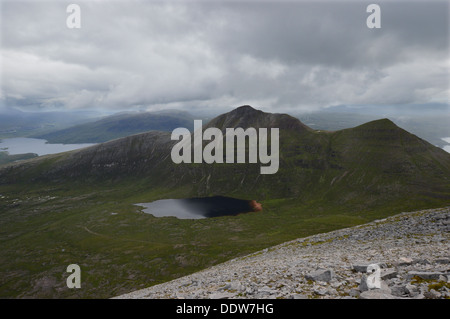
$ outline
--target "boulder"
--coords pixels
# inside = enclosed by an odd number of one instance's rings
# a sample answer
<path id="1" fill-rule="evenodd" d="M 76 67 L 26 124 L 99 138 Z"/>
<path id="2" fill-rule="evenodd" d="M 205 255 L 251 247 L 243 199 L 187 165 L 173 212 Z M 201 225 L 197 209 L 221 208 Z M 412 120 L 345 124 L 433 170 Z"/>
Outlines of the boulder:
<path id="1" fill-rule="evenodd" d="M 305 279 L 315 281 L 320 281 L 327 282 L 331 281 L 334 276 L 334 274 L 333 270 L 328 269 L 324 270 L 325 269 L 321 269 L 317 270 L 305 275 Z"/>

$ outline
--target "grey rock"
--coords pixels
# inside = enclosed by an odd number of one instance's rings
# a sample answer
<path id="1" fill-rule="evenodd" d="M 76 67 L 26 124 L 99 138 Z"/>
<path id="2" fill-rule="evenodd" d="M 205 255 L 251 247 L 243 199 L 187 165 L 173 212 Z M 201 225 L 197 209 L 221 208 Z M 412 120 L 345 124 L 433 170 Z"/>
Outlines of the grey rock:
<path id="1" fill-rule="evenodd" d="M 360 292 L 364 292 L 369 290 L 367 283 L 367 276 L 365 274 L 361 277 L 361 281 L 359 286 L 359 290 Z"/>
<path id="2" fill-rule="evenodd" d="M 234 293 L 224 292 L 219 292 L 217 293 L 213 293 L 209 295 L 209 299 L 228 299 L 235 296 L 235 294 Z"/>
<path id="3" fill-rule="evenodd" d="M 387 269 L 389 270 L 382 271 L 380 276 L 382 280 L 386 280 L 391 279 L 397 277 L 398 273 L 398 272 L 392 269 Z"/>
<path id="4" fill-rule="evenodd" d="M 406 286 L 395 286 L 391 287 L 391 293 L 392 295 L 401 297 L 407 295 L 408 295 L 408 289 L 407 291 Z"/>
<path id="5" fill-rule="evenodd" d="M 419 290 L 417 286 L 409 284 L 406 284 L 405 287 L 406 293 L 410 295 L 412 297 L 413 297 L 419 294 Z"/>
<path id="6" fill-rule="evenodd" d="M 369 264 L 353 264 L 351 268 L 357 272 L 365 273 L 367 270 L 367 268 Z"/>
<path id="7" fill-rule="evenodd" d="M 439 299 L 441 296 L 441 294 L 435 290 L 433 289 L 429 290 L 431 291 L 424 292 L 424 295 L 426 299 Z"/>
<path id="8" fill-rule="evenodd" d="M 360 295 L 360 291 L 358 289 L 352 288 L 349 293 L 350 296 L 355 297 L 359 297 Z"/>
<path id="9" fill-rule="evenodd" d="M 373 290 L 365 291 L 360 294 L 359 298 L 362 299 L 403 299 L 400 297 L 398 297 L 383 291 L 381 290 L 375 289 Z"/>
<path id="10" fill-rule="evenodd" d="M 336 296 L 338 294 L 337 290 L 331 287 L 328 287 L 326 293 L 328 295 L 332 296 Z"/>
<path id="11" fill-rule="evenodd" d="M 384 292 L 391 294 L 391 288 L 383 281 L 381 281 L 380 287 L 380 291 L 381 290 Z"/>
<path id="12" fill-rule="evenodd" d="M 259 289 L 258 288 L 258 293 L 261 294 L 272 295 L 277 293 L 277 290 L 271 288 L 266 286 L 263 287 Z"/>
<path id="13" fill-rule="evenodd" d="M 401 257 L 398 262 L 398 266 L 407 266 L 412 264 L 413 260 L 410 258 L 405 257 Z"/>
<path id="14" fill-rule="evenodd" d="M 327 289 L 323 287 L 316 287 L 318 288 L 314 288 L 313 291 L 316 295 L 320 295 L 322 296 L 327 294 Z"/>
<path id="15" fill-rule="evenodd" d="M 425 280 L 438 280 L 440 276 L 444 275 L 444 273 L 438 272 L 429 272 L 413 271 L 409 271 L 406 277 L 408 279 L 406 280 L 411 280 L 412 278 L 417 276 L 418 277 Z"/>
<path id="16" fill-rule="evenodd" d="M 414 259 L 412 263 L 415 264 L 424 264 L 422 265 L 430 264 L 430 263 L 427 259 L 421 258 L 417 259 Z"/>
<path id="17" fill-rule="evenodd" d="M 333 270 L 328 269 L 326 270 L 322 270 L 320 269 L 305 275 L 305 279 L 315 281 L 319 281 L 328 282 L 332 280 L 334 276 L 334 274 Z"/>
<path id="18" fill-rule="evenodd" d="M 450 262 L 450 258 L 441 258 L 434 261 L 437 263 L 440 264 L 449 264 Z"/>
<path id="19" fill-rule="evenodd" d="M 225 284 L 227 285 L 218 288 L 217 291 L 221 291 L 226 290 L 231 288 L 231 284 Z"/>

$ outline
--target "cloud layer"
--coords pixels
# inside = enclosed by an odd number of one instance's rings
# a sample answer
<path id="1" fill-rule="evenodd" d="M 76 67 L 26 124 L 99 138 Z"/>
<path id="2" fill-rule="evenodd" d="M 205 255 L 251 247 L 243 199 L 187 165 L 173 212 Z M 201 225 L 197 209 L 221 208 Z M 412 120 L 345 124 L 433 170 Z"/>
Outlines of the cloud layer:
<path id="1" fill-rule="evenodd" d="M 222 107 L 250 104 L 267 109 L 315 109 L 342 104 L 373 105 L 449 103 L 449 6 L 447 1 L 399 2 L 381 2 L 381 29 L 369 29 L 366 25 L 366 3 L 353 1 L 280 2 L 232 1 L 172 1 L 77 1 L 81 8 L 81 29 L 68 29 L 66 25 L 66 3 L 58 1 L 3 1 L 2 6 L 1 27 L 2 84 L 0 101 L 3 105 L 36 108 L 104 108 L 108 109 Z"/>

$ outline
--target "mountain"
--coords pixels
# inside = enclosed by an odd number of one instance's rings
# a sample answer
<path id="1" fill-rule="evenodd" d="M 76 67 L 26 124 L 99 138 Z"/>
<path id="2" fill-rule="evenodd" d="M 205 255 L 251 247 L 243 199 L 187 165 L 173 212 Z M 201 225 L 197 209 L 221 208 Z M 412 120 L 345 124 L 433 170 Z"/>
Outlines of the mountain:
<path id="1" fill-rule="evenodd" d="M 130 136 L 72 152 L 40 158 L 21 164 L 13 165 L 0 171 L 0 183 L 9 183 L 12 175 L 16 179 L 54 183 L 87 180 L 93 183 L 101 183 L 137 180 L 150 189 L 161 188 L 182 189 L 192 196 L 228 195 L 242 197 L 249 196 L 261 199 L 278 198 L 296 198 L 301 201 L 318 201 L 345 205 L 366 207 L 384 205 L 390 201 L 433 200 L 450 200 L 450 154 L 403 130 L 387 119 L 376 120 L 353 128 L 334 132 L 314 131 L 295 118 L 285 114 L 269 114 L 247 106 L 243 106 L 213 119 L 203 128 L 217 127 L 223 130 L 228 127 L 280 128 L 280 170 L 274 175 L 261 175 L 258 164 L 175 164 L 171 161 L 170 152 L 176 141 L 171 141 L 169 132 L 149 132 Z"/>
<path id="2" fill-rule="evenodd" d="M 193 122 L 192 116 L 186 112 L 173 110 L 171 111 L 147 112 L 127 113 L 123 113 L 112 115 L 96 121 L 77 125 L 67 128 L 43 134 L 34 135 L 33 137 L 45 139 L 52 143 L 76 144 L 77 143 L 99 143 L 114 139 L 148 131 L 171 131 L 178 127 L 183 127 L 192 128 Z"/>
<path id="3" fill-rule="evenodd" d="M 450 136 L 450 127 L 448 124 L 450 121 L 450 111 L 446 113 L 438 111 L 438 115 L 432 115 L 428 112 L 426 107 L 423 107 L 425 111 L 421 113 L 417 112 L 404 112 L 402 113 L 384 114 L 382 109 L 377 113 L 363 109 L 353 109 L 345 110 L 340 112 L 331 110 L 326 110 L 309 113 L 294 114 L 298 119 L 312 128 L 318 130 L 340 130 L 357 126 L 378 119 L 388 117 L 397 125 L 410 132 L 424 139 L 432 144 L 442 148 L 447 144 L 442 138 Z"/>
<path id="4" fill-rule="evenodd" d="M 284 130 L 290 130 L 299 132 L 308 131 L 312 131 L 311 129 L 292 116 L 285 114 L 278 114 L 266 113 L 262 111 L 254 109 L 254 108 L 248 105 L 244 105 L 230 112 L 220 115 L 209 121 L 205 128 L 212 127 L 217 127 L 223 131 L 227 128 L 234 128 L 241 127 L 245 129 L 250 127 L 259 128 L 281 128 Z"/>
<path id="5" fill-rule="evenodd" d="M 203 126 L 224 129 L 236 126 L 260 128 L 279 128 L 279 171 L 274 174 L 260 174 L 261 163 L 190 163 L 174 164 L 171 159 L 171 149 L 178 141 L 171 140 L 171 132 L 152 131 L 120 138 L 86 148 L 63 153 L 44 156 L 0 166 L 0 293 L 0 298 L 108 298 L 174 279 L 231 259 L 258 251 L 294 239 L 358 225 L 406 211 L 448 206 L 450 202 L 450 154 L 402 129 L 386 118 L 338 131 L 315 131 L 289 115 L 264 113 L 249 106 L 243 106 L 214 118 Z M 231 216 L 191 220 L 172 217 L 158 218 L 144 212 L 134 204 L 174 198 L 192 198 L 222 196 L 256 201 L 262 204 L 262 211 Z M 82 289 L 67 289 L 65 268 L 75 263 L 81 267 Z"/>

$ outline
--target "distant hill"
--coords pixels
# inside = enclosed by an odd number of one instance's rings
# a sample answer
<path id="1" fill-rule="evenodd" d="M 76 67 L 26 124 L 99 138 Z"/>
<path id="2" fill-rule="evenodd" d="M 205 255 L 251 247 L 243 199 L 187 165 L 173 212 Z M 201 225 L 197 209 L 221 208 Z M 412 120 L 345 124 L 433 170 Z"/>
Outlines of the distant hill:
<path id="1" fill-rule="evenodd" d="M 82 124 L 44 134 L 37 134 L 32 137 L 45 139 L 51 143 L 62 143 L 66 144 L 87 143 L 99 143 L 126 136 L 149 131 L 171 131 L 178 127 L 184 127 L 192 129 L 193 123 L 193 117 L 187 112 L 173 110 L 162 112 L 146 112 L 124 113 L 117 114 L 92 122 Z"/>

